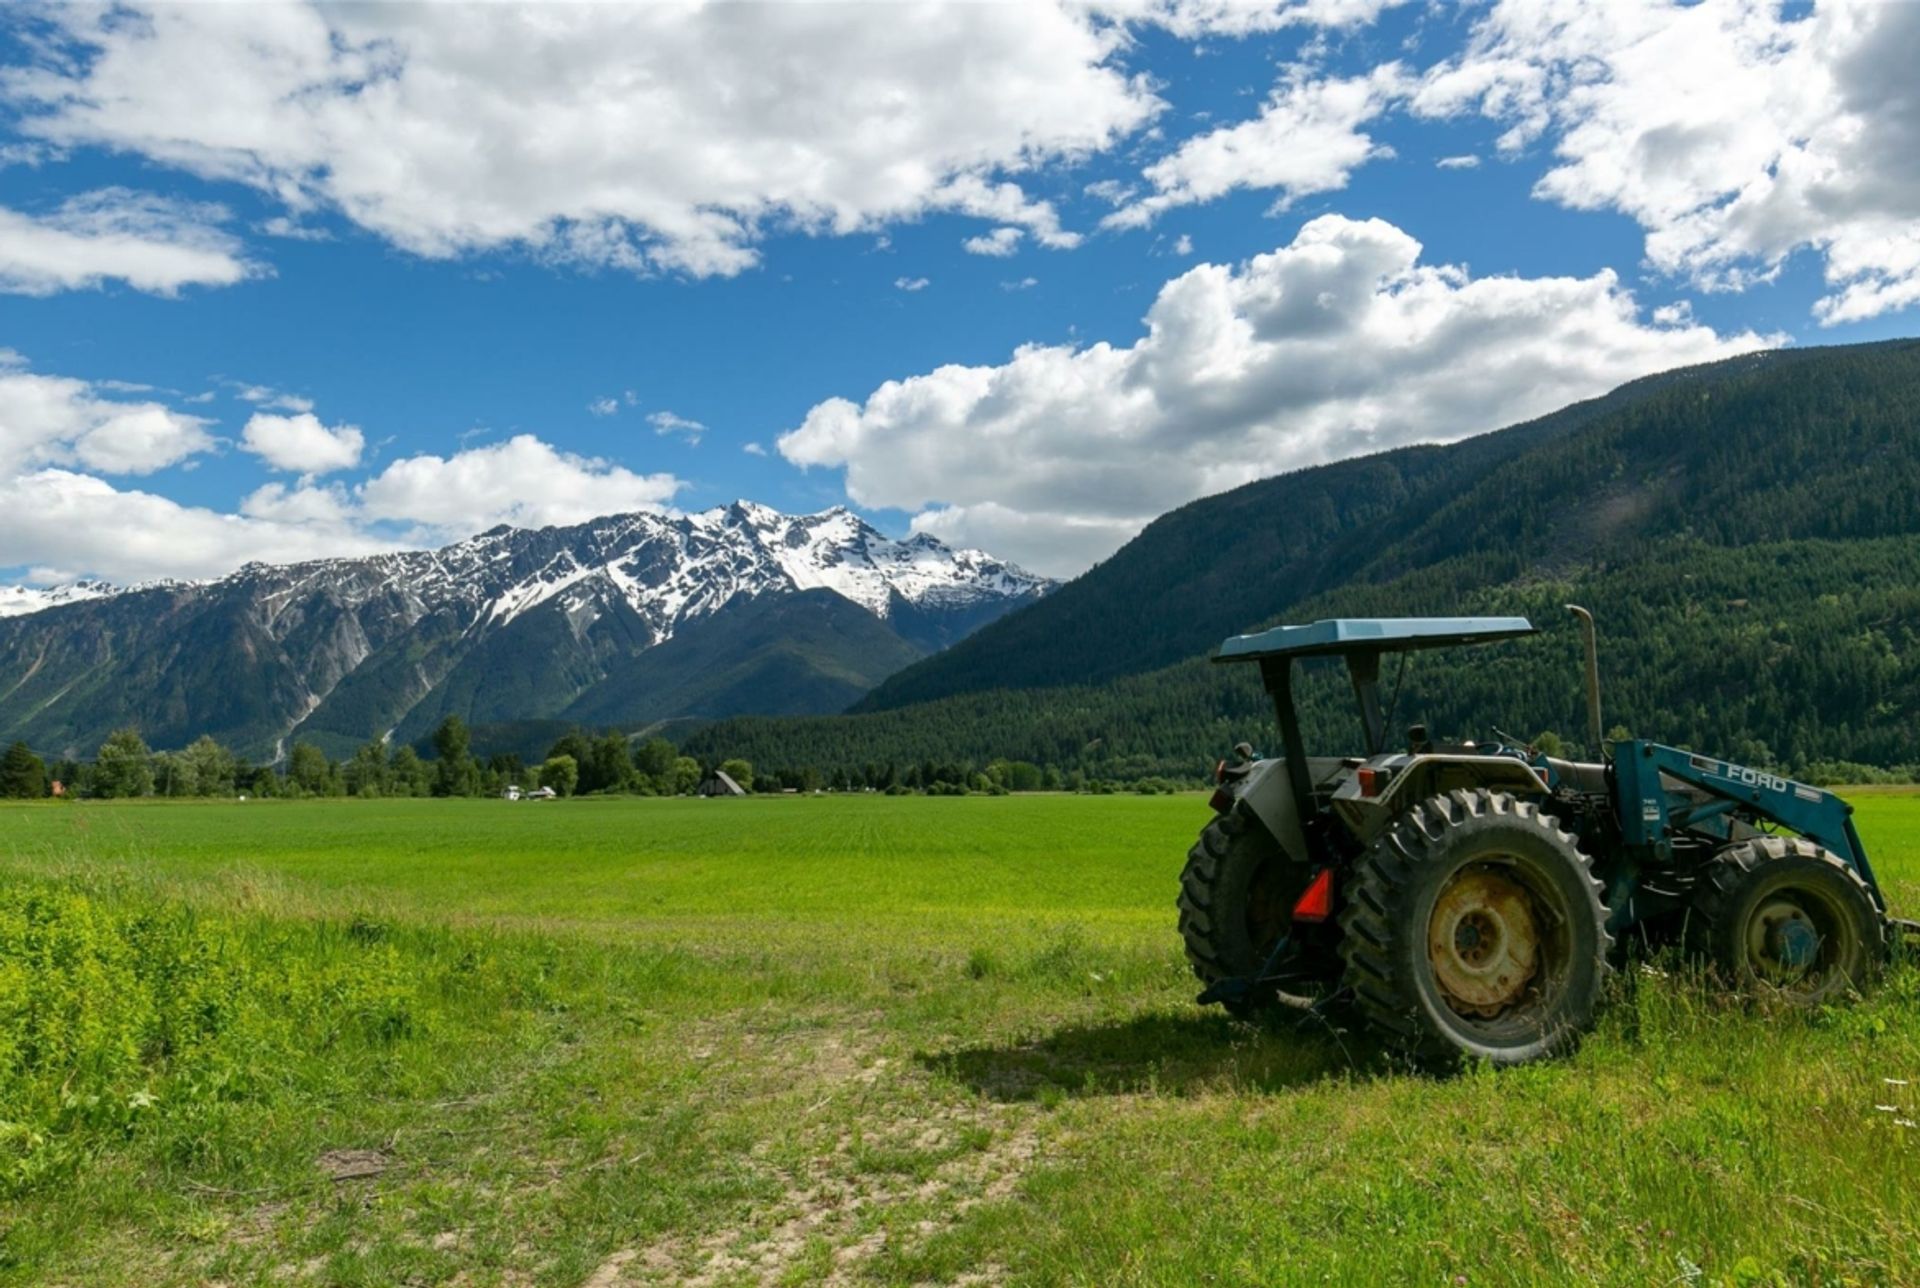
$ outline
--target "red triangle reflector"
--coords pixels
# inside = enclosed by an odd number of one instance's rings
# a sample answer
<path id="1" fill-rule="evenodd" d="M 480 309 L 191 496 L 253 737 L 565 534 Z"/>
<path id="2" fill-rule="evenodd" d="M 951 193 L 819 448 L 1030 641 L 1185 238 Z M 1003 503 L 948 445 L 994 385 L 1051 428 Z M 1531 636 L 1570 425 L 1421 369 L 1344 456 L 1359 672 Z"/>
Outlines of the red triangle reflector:
<path id="1" fill-rule="evenodd" d="M 1329 867 L 1320 870 L 1294 906 L 1292 917 L 1295 922 L 1325 922 L 1331 917 L 1333 893 L 1332 887 L 1333 870 Z"/>

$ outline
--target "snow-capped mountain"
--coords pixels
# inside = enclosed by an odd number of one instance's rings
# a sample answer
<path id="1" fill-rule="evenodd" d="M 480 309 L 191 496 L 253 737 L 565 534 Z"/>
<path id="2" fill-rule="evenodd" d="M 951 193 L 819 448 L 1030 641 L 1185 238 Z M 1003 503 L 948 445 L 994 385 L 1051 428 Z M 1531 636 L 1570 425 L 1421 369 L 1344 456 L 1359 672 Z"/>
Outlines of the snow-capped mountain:
<path id="1" fill-rule="evenodd" d="M 567 531 L 584 533 L 587 548 L 563 547 L 544 565 L 501 591 L 484 610 L 489 620 L 509 622 L 531 608 L 557 598 L 572 613 L 587 612 L 604 597 L 615 596 L 646 619 L 663 641 L 683 622 L 711 614 L 739 596 L 822 589 L 839 594 L 884 621 L 894 616 L 897 606 L 957 608 L 1028 598 L 1051 583 L 977 550 L 953 550 L 929 535 L 893 541 L 841 506 L 808 516 L 791 516 L 745 501 L 674 520 L 645 512 L 601 520 Z M 455 584 L 481 582 L 473 573 L 508 559 L 520 532 L 498 529 L 441 551 L 435 556 Z"/>
<path id="2" fill-rule="evenodd" d="M 0 618 L 25 615 L 63 604 L 96 599 L 118 593 L 119 588 L 98 580 L 82 580 L 44 588 L 21 586 L 0 586 Z"/>
<path id="3" fill-rule="evenodd" d="M 1050 582 L 976 550 L 954 550 L 926 534 L 895 541 L 841 507 L 800 517 L 743 501 L 695 515 L 625 514 L 540 530 L 498 528 L 441 549 L 279 566 L 252 564 L 221 580 L 115 588 L 96 583 L 0 594 L 0 738 L 23 737 L 52 751 L 89 752 L 112 727 L 133 723 L 159 746 L 211 732 L 259 756 L 306 736 L 337 755 L 375 736 L 416 737 L 451 712 L 478 724 L 544 719 L 630 726 L 673 716 L 838 710 L 898 667 L 949 644 L 1052 587 Z"/>

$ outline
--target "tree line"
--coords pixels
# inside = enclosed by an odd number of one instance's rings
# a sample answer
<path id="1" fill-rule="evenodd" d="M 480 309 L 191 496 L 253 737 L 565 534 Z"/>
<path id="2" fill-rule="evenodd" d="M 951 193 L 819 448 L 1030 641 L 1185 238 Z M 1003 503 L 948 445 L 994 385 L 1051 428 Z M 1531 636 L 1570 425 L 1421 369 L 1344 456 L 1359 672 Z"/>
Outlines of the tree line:
<path id="1" fill-rule="evenodd" d="M 541 762 L 526 765 L 518 755 L 475 756 L 465 722 L 451 715 L 432 734 L 432 756 L 423 757 L 411 744 L 370 741 L 345 760 L 335 762 L 311 743 L 295 742 L 282 763 L 253 764 L 206 735 L 179 751 L 152 750 L 136 729 L 121 729 L 108 736 L 91 762 L 63 759 L 48 763 L 19 741 L 0 756 L 0 798 L 25 799 L 59 795 L 100 799 L 152 797 L 471 797 L 500 795 L 510 787 L 551 789 L 558 795 L 617 792 L 675 796 L 696 791 L 706 768 L 661 737 L 638 743 L 619 733 L 569 732 L 558 739 Z M 754 777 L 744 762 L 737 767 L 750 784 Z"/>
<path id="2" fill-rule="evenodd" d="M 999 757 L 979 762 L 948 758 L 835 766 L 791 765 L 760 773 L 742 756 L 695 758 L 660 736 L 637 741 L 620 732 L 571 731 L 556 739 L 545 757 L 532 764 L 513 754 L 475 755 L 466 723 L 452 715 L 435 730 L 431 756 L 423 757 L 412 745 L 370 741 L 342 762 L 331 759 L 311 743 L 296 742 L 283 763 L 253 764 L 206 735 L 179 751 L 152 750 L 135 728 L 110 734 L 92 760 L 45 760 L 17 741 L 0 758 L 0 799 L 37 799 L 55 795 L 90 799 L 278 797 L 484 797 L 549 788 L 558 796 L 618 794 L 669 796 L 692 794 L 718 770 L 749 792 L 874 792 L 892 794 L 967 795 L 1038 791 L 1173 791 L 1189 784 L 1158 777 L 1118 783 L 1074 770 Z"/>

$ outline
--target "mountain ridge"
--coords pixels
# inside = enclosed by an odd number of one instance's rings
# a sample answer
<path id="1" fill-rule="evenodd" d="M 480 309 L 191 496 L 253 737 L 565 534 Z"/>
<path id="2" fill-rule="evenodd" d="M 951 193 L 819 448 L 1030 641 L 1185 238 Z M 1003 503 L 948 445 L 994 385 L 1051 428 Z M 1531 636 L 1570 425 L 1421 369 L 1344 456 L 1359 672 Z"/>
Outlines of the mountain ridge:
<path id="1" fill-rule="evenodd" d="M 253 563 L 213 581 L 109 588 L 95 584 L 30 612 L 0 619 L 0 734 L 64 753 L 87 753 L 110 728 L 132 723 L 163 747 L 209 731 L 250 754 L 278 756 L 292 736 L 308 738 L 335 755 L 374 737 L 412 738 L 448 713 L 486 720 L 554 717 L 692 625 L 741 613 L 761 597 L 804 597 L 816 642 L 810 663 L 842 681 L 817 692 L 840 705 L 899 665 L 1050 589 L 1053 583 L 982 552 L 952 549 L 930 536 L 891 539 L 842 506 L 800 517 L 744 501 L 690 515 L 638 512 L 537 529 L 496 528 L 442 548 L 280 565 Z M 850 620 L 815 591 L 856 607 L 879 631 L 827 630 L 824 619 Z M 741 667 L 725 638 L 708 631 L 712 668 Z M 679 714 L 670 694 L 642 702 L 652 719 Z M 846 640 L 856 662 L 830 657 L 835 638 Z M 613 721 L 615 706 L 594 705 Z"/>

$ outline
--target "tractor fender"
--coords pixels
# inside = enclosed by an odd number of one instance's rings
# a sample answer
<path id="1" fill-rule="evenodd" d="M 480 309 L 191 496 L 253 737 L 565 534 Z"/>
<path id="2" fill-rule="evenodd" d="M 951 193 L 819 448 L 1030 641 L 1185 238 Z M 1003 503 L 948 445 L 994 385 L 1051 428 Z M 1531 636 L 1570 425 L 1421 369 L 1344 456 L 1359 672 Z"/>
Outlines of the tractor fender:
<path id="1" fill-rule="evenodd" d="M 1375 796 L 1363 795 L 1357 778 L 1351 778 L 1335 792 L 1332 807 L 1350 832 L 1363 843 L 1371 843 L 1394 819 L 1423 800 L 1457 789 L 1486 789 L 1526 797 L 1550 796 L 1550 788 L 1538 769 L 1513 757 L 1446 753 L 1428 754 L 1398 758 L 1386 790 Z"/>
<path id="2" fill-rule="evenodd" d="M 1283 757 L 1275 757 L 1257 762 L 1250 770 L 1238 794 L 1238 803 L 1255 817 L 1288 855 L 1297 862 L 1304 862 L 1309 854 L 1302 826 L 1300 813 Z"/>

